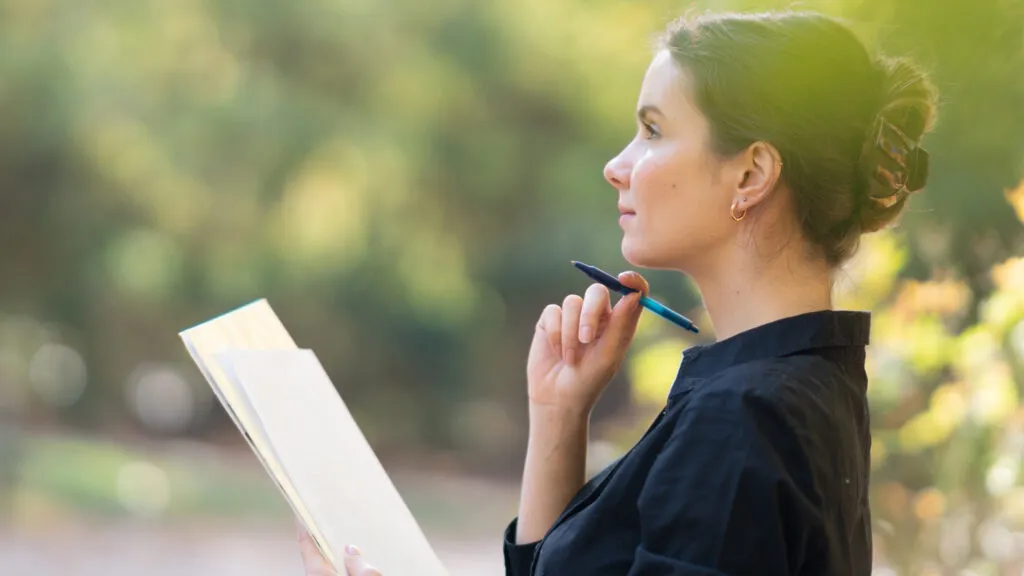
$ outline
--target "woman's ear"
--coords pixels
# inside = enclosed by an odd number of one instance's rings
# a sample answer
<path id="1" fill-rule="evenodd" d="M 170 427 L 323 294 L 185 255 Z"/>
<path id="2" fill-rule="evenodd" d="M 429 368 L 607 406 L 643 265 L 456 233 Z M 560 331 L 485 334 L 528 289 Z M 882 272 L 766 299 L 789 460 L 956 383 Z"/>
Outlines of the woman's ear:
<path id="1" fill-rule="evenodd" d="M 740 163 L 737 170 L 738 176 L 733 194 L 733 202 L 738 205 L 738 209 L 747 210 L 761 203 L 775 188 L 780 178 L 782 166 L 781 156 L 777 150 L 769 144 L 760 141 L 752 144 L 735 159 Z"/>

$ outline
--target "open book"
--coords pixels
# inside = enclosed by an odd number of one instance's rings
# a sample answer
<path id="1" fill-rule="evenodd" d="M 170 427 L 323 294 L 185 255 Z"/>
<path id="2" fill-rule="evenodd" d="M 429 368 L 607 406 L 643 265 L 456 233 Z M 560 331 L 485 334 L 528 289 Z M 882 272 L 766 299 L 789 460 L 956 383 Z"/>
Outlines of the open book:
<path id="1" fill-rule="evenodd" d="M 252 449 L 328 561 L 344 575 L 342 556 L 345 545 L 355 544 L 385 576 L 439 576 L 447 573 L 312 350 L 299 349 L 266 300 L 261 299 L 179 333 L 191 356 Z"/>

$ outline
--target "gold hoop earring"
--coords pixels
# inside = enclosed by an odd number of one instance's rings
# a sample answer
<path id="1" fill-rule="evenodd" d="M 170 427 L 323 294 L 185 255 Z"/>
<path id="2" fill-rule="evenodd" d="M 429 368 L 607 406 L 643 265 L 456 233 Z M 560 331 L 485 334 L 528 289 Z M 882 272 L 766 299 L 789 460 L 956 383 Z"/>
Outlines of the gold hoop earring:
<path id="1" fill-rule="evenodd" d="M 747 211 L 745 208 L 739 216 L 736 215 L 736 209 L 739 205 L 739 202 L 734 202 L 730 209 L 730 214 L 733 220 L 737 222 L 741 221 L 746 215 Z"/>

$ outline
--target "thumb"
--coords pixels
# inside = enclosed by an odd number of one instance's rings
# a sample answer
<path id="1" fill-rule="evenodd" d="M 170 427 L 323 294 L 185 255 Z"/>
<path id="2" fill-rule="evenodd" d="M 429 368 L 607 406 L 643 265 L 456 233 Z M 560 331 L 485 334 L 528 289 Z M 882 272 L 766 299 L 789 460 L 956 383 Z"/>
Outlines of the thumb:
<path id="1" fill-rule="evenodd" d="M 649 285 L 646 279 L 640 274 L 634 271 L 626 271 L 619 274 L 617 278 L 622 285 L 639 291 L 641 294 L 646 295 L 649 293 Z"/>
<path id="2" fill-rule="evenodd" d="M 344 562 L 346 570 L 348 576 L 381 576 L 381 572 L 372 566 L 362 557 L 361 553 L 357 547 L 351 545 L 346 547 Z"/>

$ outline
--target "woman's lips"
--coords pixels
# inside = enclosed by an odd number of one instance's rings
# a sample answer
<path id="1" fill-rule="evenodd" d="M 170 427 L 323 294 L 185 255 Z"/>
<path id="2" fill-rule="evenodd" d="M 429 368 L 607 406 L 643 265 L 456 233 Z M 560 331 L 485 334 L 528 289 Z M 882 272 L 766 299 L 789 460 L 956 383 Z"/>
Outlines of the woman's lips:
<path id="1" fill-rule="evenodd" d="M 619 222 L 620 225 L 623 225 L 634 217 L 635 217 L 635 213 L 633 209 L 621 203 L 620 202 L 617 206 L 620 215 Z"/>

